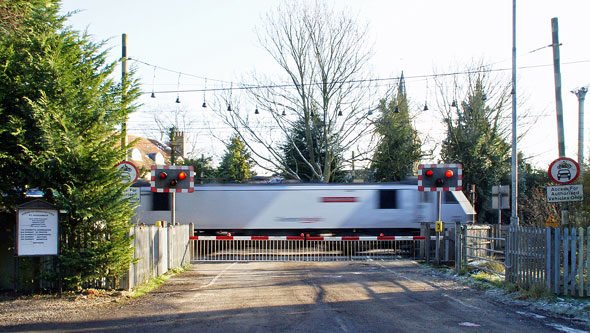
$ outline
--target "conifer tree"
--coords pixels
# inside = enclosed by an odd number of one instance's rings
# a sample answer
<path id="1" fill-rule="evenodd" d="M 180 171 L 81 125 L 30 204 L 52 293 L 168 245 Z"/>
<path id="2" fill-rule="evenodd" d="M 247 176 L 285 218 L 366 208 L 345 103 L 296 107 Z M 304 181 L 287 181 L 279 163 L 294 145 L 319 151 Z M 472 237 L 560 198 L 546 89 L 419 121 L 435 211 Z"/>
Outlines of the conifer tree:
<path id="1" fill-rule="evenodd" d="M 59 15 L 59 2 L 54 0 L 10 1 L 0 6 L 14 6 L 19 9 L 18 24 L 2 27 L 0 34 L 0 117 L 7 120 L 0 125 L 0 190 L 7 195 L 0 196 L 0 205 L 7 216 L 14 215 L 16 206 L 26 200 L 23 193 L 28 188 L 37 188 L 44 191 L 46 200 L 57 205 L 62 212 L 60 219 L 61 240 L 60 253 L 66 286 L 73 288 L 79 287 L 85 282 L 105 277 L 119 278 L 128 268 L 133 256 L 128 224 L 133 212 L 131 204 L 121 195 L 127 185 L 121 185 L 115 165 L 124 159 L 129 146 L 120 146 L 122 134 L 117 130 L 133 109 L 138 92 L 137 84 L 128 78 L 120 85 L 115 83 L 111 77 L 116 64 L 107 62 L 103 43 L 93 43 L 86 34 L 80 34 L 65 27 L 65 17 Z"/>
<path id="2" fill-rule="evenodd" d="M 320 182 L 322 177 L 315 172 L 311 161 L 315 160 L 317 164 L 324 165 L 326 156 L 325 152 L 326 148 L 322 145 L 324 141 L 324 123 L 315 113 L 306 124 L 305 118 L 299 118 L 294 124 L 292 128 L 292 132 L 287 138 L 287 142 L 280 146 L 283 161 L 281 165 L 292 172 L 283 172 L 284 178 L 293 178 L 293 174 L 297 175 L 302 182 Z M 344 182 L 344 172 L 342 169 L 342 162 L 341 149 L 336 141 L 330 143 L 330 148 L 335 155 L 331 159 L 331 166 L 332 174 L 329 179 L 329 182 Z"/>
<path id="3" fill-rule="evenodd" d="M 470 189 L 472 185 L 476 185 L 476 197 L 475 208 L 480 222 L 490 221 L 495 213 L 491 209 L 491 186 L 502 184 L 502 180 L 509 174 L 510 160 L 510 145 L 505 141 L 499 125 L 501 118 L 501 108 L 488 106 L 482 78 L 478 77 L 474 80 L 465 101 L 458 106 L 454 117 L 446 119 L 447 129 L 447 134 L 442 144 L 441 157 L 445 163 L 461 163 L 463 167 L 463 189 Z"/>
<path id="4" fill-rule="evenodd" d="M 384 99 L 380 101 L 379 108 L 381 112 L 381 116 L 375 122 L 375 132 L 379 137 L 379 141 L 371 163 L 371 168 L 372 178 L 378 182 L 397 181 L 402 180 L 414 174 L 418 164 L 423 155 L 421 148 L 421 144 L 417 132 L 412 125 L 406 93 L 403 72 L 397 88 L 397 95 L 388 101 Z"/>
<path id="5" fill-rule="evenodd" d="M 255 173 L 252 169 L 254 165 L 254 162 L 244 143 L 236 133 L 231 138 L 229 143 L 226 148 L 227 148 L 226 152 L 218 169 L 218 176 L 222 182 L 230 182 L 243 183 L 249 180 Z"/>

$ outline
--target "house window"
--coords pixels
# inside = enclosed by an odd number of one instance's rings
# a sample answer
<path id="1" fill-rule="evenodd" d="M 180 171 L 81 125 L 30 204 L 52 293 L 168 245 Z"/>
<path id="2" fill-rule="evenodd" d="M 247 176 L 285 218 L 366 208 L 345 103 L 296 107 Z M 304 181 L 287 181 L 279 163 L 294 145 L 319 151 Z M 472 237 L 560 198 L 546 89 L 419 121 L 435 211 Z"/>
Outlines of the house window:
<path id="1" fill-rule="evenodd" d="M 134 149 L 131 149 L 131 159 L 135 161 L 139 161 L 139 162 L 143 161 L 142 155 L 140 150 L 136 148 L 132 148 Z"/>
<path id="2" fill-rule="evenodd" d="M 379 209 L 396 209 L 398 208 L 397 201 L 397 194 L 398 190 L 380 190 L 379 193 Z"/>

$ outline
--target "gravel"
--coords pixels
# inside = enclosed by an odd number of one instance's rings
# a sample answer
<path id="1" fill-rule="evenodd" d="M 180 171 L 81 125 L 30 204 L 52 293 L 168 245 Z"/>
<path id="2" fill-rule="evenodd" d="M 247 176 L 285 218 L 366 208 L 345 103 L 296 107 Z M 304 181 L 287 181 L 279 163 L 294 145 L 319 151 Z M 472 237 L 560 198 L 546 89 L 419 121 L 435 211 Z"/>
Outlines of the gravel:
<path id="1" fill-rule="evenodd" d="M 60 299 L 57 295 L 39 295 L 14 297 L 9 295 L 0 295 L 0 327 L 9 326 L 25 323 L 29 323 L 53 321 L 64 321 L 74 316 L 89 312 L 89 309 L 95 310 L 109 307 L 124 302 L 130 298 L 130 294 L 127 292 L 89 289 L 79 293 L 64 293 Z"/>

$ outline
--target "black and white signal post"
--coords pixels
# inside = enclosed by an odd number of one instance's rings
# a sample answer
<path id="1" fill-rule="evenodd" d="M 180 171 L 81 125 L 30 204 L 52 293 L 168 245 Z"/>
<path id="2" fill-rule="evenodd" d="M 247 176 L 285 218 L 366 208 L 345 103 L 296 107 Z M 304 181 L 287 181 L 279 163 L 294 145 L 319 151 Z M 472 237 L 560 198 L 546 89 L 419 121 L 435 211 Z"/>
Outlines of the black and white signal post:
<path id="1" fill-rule="evenodd" d="M 172 208 L 171 223 L 174 225 L 176 221 L 175 218 L 175 197 L 177 192 L 184 193 L 190 193 L 194 192 L 194 170 L 193 166 L 180 166 L 173 165 L 169 166 L 152 166 L 151 171 L 151 192 L 168 193 L 172 193 Z"/>
<path id="2" fill-rule="evenodd" d="M 418 167 L 418 191 L 436 191 L 438 200 L 437 211 L 438 211 L 435 229 L 436 233 L 436 258 L 439 259 L 439 252 L 440 234 L 443 230 L 442 213 L 442 192 L 453 191 L 462 191 L 462 164 L 420 164 Z"/>

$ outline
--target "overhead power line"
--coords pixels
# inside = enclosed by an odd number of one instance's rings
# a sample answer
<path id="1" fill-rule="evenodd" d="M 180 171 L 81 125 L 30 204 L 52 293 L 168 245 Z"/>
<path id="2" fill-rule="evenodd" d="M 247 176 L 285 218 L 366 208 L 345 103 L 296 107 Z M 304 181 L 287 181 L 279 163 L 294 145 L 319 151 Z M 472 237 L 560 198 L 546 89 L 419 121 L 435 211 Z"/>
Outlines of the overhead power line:
<path id="1" fill-rule="evenodd" d="M 143 91 L 144 94 L 153 93 L 159 94 L 176 93 L 209 92 L 223 91 L 244 90 L 269 89 L 280 88 L 295 88 L 301 85 L 291 83 L 289 84 L 281 84 L 259 85 L 219 80 L 177 71 L 150 64 L 140 60 L 128 58 L 128 59 L 145 65 L 164 70 L 181 75 L 228 84 L 231 87 L 193 89 L 177 90 Z M 511 71 L 512 68 L 487 69 L 482 64 L 481 69 L 451 72 L 445 73 L 428 74 L 409 76 L 405 76 L 405 80 L 430 79 L 449 76 L 496 72 Z M 371 83 L 392 81 L 393 82 L 401 80 L 399 75 L 395 77 L 377 78 L 362 79 L 341 81 L 333 81 L 329 84 L 338 84 Z M 529 69 L 547 67 L 553 66 L 553 64 L 541 64 L 535 65 L 518 67 L 518 69 Z M 577 61 L 565 62 L 561 65 L 567 65 L 585 63 L 590 63 L 590 60 L 579 60 Z M 303 86 L 311 86 L 325 83 L 323 82 L 304 83 Z"/>

